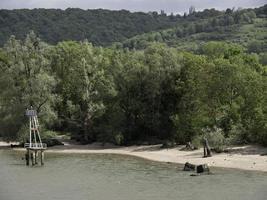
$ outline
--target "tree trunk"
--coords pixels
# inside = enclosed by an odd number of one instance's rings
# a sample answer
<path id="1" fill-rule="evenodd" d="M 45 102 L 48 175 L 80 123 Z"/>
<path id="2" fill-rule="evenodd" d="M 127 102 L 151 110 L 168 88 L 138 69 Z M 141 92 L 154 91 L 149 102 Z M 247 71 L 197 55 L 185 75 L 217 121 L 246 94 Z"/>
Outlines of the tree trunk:
<path id="1" fill-rule="evenodd" d="M 205 137 L 203 142 L 204 150 L 204 157 L 211 157 L 212 156 L 210 147 L 207 139 Z"/>
<path id="2" fill-rule="evenodd" d="M 91 140 L 90 135 L 90 131 L 92 124 L 90 112 L 89 114 L 88 111 L 84 120 L 84 141 L 87 143 Z"/>

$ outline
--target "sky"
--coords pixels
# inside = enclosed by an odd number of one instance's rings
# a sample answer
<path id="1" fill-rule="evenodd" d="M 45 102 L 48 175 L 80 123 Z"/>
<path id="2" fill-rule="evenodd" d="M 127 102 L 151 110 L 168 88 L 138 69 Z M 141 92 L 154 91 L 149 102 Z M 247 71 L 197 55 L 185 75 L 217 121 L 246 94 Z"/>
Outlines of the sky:
<path id="1" fill-rule="evenodd" d="M 267 4 L 267 0 L 0 0 L 0 9 L 11 9 L 30 8 L 28 9 L 37 8 L 59 8 L 64 9 L 68 8 L 95 9 L 99 8 L 115 10 L 119 10 L 124 9 L 132 11 L 141 11 L 145 12 L 152 11 L 158 11 L 163 10 L 168 13 L 182 13 L 188 11 L 188 8 L 192 5 L 198 10 L 202 10 L 206 8 L 215 8 L 219 10 L 224 10 L 227 8 L 240 7 L 244 8 L 253 7 L 258 7 Z"/>

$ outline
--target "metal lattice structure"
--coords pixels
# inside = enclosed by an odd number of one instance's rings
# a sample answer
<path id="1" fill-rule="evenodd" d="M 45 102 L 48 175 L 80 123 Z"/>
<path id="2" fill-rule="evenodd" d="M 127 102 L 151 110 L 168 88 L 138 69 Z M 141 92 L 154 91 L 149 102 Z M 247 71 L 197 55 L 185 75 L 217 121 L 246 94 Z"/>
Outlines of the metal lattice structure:
<path id="1" fill-rule="evenodd" d="M 29 143 L 25 143 L 24 146 L 27 150 L 27 152 L 25 155 L 26 164 L 28 165 L 30 164 L 30 160 L 32 161 L 32 165 L 34 165 L 38 164 L 38 157 L 41 161 L 41 165 L 45 164 L 44 163 L 44 151 L 47 147 L 48 146 L 44 143 L 42 141 L 40 134 L 39 127 L 40 127 L 37 115 L 37 111 L 35 110 L 31 107 L 31 109 L 27 109 L 25 114 L 29 119 Z"/>
<path id="2" fill-rule="evenodd" d="M 46 149 L 47 145 L 44 143 L 43 144 L 40 135 L 39 127 L 40 127 L 38 119 L 36 110 L 31 109 L 27 109 L 26 111 L 26 115 L 29 119 L 29 143 L 25 143 L 25 148 L 36 149 Z"/>

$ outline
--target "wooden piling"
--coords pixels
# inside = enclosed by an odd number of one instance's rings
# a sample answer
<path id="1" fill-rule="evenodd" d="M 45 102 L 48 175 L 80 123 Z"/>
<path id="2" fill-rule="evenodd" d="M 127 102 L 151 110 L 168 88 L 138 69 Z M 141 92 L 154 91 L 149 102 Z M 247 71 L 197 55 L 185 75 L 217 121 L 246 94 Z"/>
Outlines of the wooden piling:
<path id="1" fill-rule="evenodd" d="M 35 165 L 39 164 L 38 163 L 38 158 L 37 160 L 38 156 L 38 151 L 36 150 L 34 151 L 35 157 Z"/>
<path id="2" fill-rule="evenodd" d="M 27 150 L 25 154 L 26 165 L 29 166 L 31 162 L 32 167 L 33 166 L 38 165 L 39 162 L 42 165 L 44 165 L 44 153 L 45 149 L 35 149 L 27 148 Z"/>
<path id="3" fill-rule="evenodd" d="M 28 148 L 27 151 L 25 155 L 26 165 L 29 166 L 30 162 L 30 152 Z"/>
<path id="4" fill-rule="evenodd" d="M 41 157 L 40 155 L 41 161 L 41 165 L 44 165 L 44 151 L 41 151 Z"/>
<path id="5" fill-rule="evenodd" d="M 34 153 L 32 152 L 31 151 L 30 156 L 32 164 L 33 167 L 35 165 L 34 158 Z"/>

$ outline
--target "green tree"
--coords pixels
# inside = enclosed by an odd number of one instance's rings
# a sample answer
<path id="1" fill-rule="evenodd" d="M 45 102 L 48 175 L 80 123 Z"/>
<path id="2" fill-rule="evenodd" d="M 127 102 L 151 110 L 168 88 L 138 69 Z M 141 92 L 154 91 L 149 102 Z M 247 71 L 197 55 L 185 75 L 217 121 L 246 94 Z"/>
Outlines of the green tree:
<path id="1" fill-rule="evenodd" d="M 56 117 L 53 108 L 54 93 L 53 92 L 56 82 L 54 78 L 51 74 L 49 63 L 49 61 L 46 57 L 47 46 L 39 40 L 32 31 L 27 37 L 25 41 L 16 40 L 14 36 L 12 36 L 3 49 L 5 57 L 4 56 L 5 65 L 1 65 L 1 73 L 0 77 L 2 90 L 0 91 L 1 103 L 0 116 L 1 114 L 1 126 L 0 130 L 2 134 L 8 138 L 13 139 L 18 138 L 17 134 L 22 127 L 25 121 L 24 115 L 26 108 L 30 108 L 31 105 L 36 109 L 41 119 L 41 124 L 44 124 L 44 127 L 49 127 L 53 122 Z"/>
<path id="2" fill-rule="evenodd" d="M 105 55 L 103 48 L 93 48 L 93 46 L 87 42 L 84 42 L 80 44 L 75 42 L 64 42 L 58 44 L 53 51 L 53 56 L 54 66 L 60 79 L 59 90 L 61 96 L 59 104 L 61 106 L 60 111 L 61 114 L 66 120 L 75 125 L 75 127 L 83 136 L 82 140 L 86 142 L 95 140 L 93 129 L 93 121 L 105 113 L 105 107 L 104 100 L 110 96 L 115 95 L 115 92 L 111 77 L 107 73 L 107 65 L 109 64 L 109 60 Z"/>

